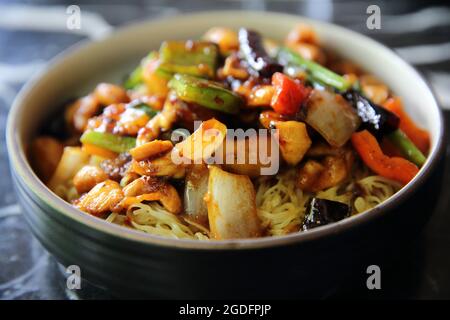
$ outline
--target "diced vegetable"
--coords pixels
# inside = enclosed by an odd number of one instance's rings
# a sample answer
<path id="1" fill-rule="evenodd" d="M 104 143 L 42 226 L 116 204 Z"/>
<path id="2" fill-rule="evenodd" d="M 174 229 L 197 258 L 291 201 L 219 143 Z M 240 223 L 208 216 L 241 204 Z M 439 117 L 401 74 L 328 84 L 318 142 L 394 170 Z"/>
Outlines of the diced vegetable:
<path id="1" fill-rule="evenodd" d="M 303 158 L 305 154 L 311 145 L 311 139 L 309 138 L 305 124 L 300 122 L 294 121 L 281 121 L 276 123 L 275 127 L 278 129 L 278 141 L 282 157 L 289 165 L 294 166 L 298 164 Z"/>
<path id="2" fill-rule="evenodd" d="M 387 178 L 392 179 L 404 184 L 407 184 L 419 171 L 416 165 L 406 159 L 398 157 L 389 157 L 384 155 L 375 137 L 367 130 L 364 130 L 353 134 L 351 140 L 354 147 L 363 161 L 371 170 L 380 175 Z"/>
<path id="3" fill-rule="evenodd" d="M 167 140 L 154 140 L 135 147 L 129 150 L 129 152 L 135 161 L 139 161 L 157 156 L 169 151 L 173 148 L 172 142 Z"/>
<path id="4" fill-rule="evenodd" d="M 428 152 L 430 144 L 430 137 L 428 131 L 420 128 L 404 110 L 402 103 L 399 97 L 396 97 L 388 99 L 383 106 L 398 116 L 400 119 L 399 127 L 418 148 L 425 154 Z"/>
<path id="5" fill-rule="evenodd" d="M 350 207 L 346 204 L 340 202 L 317 198 L 315 197 L 311 199 L 311 200 L 307 208 L 307 212 L 303 224 L 303 229 L 304 231 L 331 223 L 339 221 L 345 218 L 350 216 L 351 211 Z"/>
<path id="6" fill-rule="evenodd" d="M 258 237 L 261 233 L 261 223 L 257 215 L 255 195 L 255 191 L 252 183 L 249 177 L 244 175 L 237 175 L 226 172 L 215 166 L 211 166 L 209 172 L 208 193 L 205 199 L 207 205 L 211 236 L 215 239 L 232 239 Z"/>
<path id="7" fill-rule="evenodd" d="M 241 97 L 233 92 L 224 88 L 218 83 L 194 77 L 188 75 L 176 74 L 169 83 L 169 87 L 173 89 L 179 98 L 185 101 L 196 103 L 204 107 L 223 112 L 233 114 L 238 113 L 243 101 Z"/>
<path id="8" fill-rule="evenodd" d="M 193 165 L 187 173 L 185 182 L 184 197 L 184 201 L 185 213 L 190 216 L 197 220 L 203 221 L 207 222 L 207 215 L 208 213 L 206 204 L 204 198 L 208 190 L 208 182 L 209 174 L 207 166 L 202 164 L 203 165 Z"/>
<path id="9" fill-rule="evenodd" d="M 224 124 L 213 118 L 202 123 L 196 131 L 183 141 L 175 145 L 175 152 L 178 152 L 181 162 L 184 158 L 190 160 L 191 163 L 199 164 L 211 157 L 221 146 L 226 136 L 227 129 Z"/>
<path id="10" fill-rule="evenodd" d="M 300 109 L 303 102 L 307 97 L 310 91 L 304 86 L 300 83 L 290 78 L 282 73 L 277 72 L 273 74 L 272 79 L 272 84 L 275 88 L 275 92 L 272 98 L 271 103 L 272 108 L 278 113 L 284 115 L 295 115 Z"/>
<path id="11" fill-rule="evenodd" d="M 132 148 L 136 145 L 136 139 L 132 137 L 127 137 L 115 135 L 110 133 L 93 131 L 85 131 L 79 140 L 83 143 L 93 144 L 93 145 L 115 152 L 119 153 L 126 152 Z"/>
<path id="12" fill-rule="evenodd" d="M 295 65 L 300 67 L 306 70 L 312 78 L 316 80 L 334 88 L 340 91 L 346 91 L 350 86 L 349 81 L 343 77 L 320 65 L 310 60 L 305 59 L 298 54 L 292 50 L 286 47 L 281 47 L 278 53 L 278 60 L 284 65 Z"/>
<path id="13" fill-rule="evenodd" d="M 159 51 L 160 57 L 160 61 L 159 69 L 171 73 L 178 73 L 187 74 L 195 76 L 213 78 L 216 72 L 218 55 L 218 46 L 214 43 L 202 41 L 167 41 L 162 43 Z"/>
<path id="14" fill-rule="evenodd" d="M 305 108 L 306 117 L 304 121 L 321 134 L 330 145 L 337 147 L 343 146 L 350 138 L 352 134 L 359 126 L 361 121 L 357 113 L 343 97 L 328 91 L 318 90 L 313 90 L 308 99 Z"/>
<path id="15" fill-rule="evenodd" d="M 388 135 L 387 134 L 387 138 L 399 149 L 403 156 L 415 164 L 420 167 L 425 163 L 426 157 L 422 153 L 406 135 L 399 129 L 396 130 Z"/>
<path id="16" fill-rule="evenodd" d="M 282 72 L 283 67 L 279 64 L 267 54 L 264 48 L 262 38 L 259 33 L 243 28 L 239 30 L 239 36 L 240 50 L 244 56 L 252 71 L 262 77 L 269 78 L 276 72 Z"/>
<path id="17" fill-rule="evenodd" d="M 399 125 L 399 118 L 395 114 L 372 102 L 354 90 L 349 90 L 343 96 L 353 105 L 362 121 L 364 128 L 368 129 L 373 134 L 378 137 L 385 135 L 397 129 Z"/>
<path id="18" fill-rule="evenodd" d="M 89 159 L 89 154 L 82 151 L 80 147 L 65 147 L 63 154 L 54 173 L 52 177 L 48 183 L 49 188 L 60 196 L 65 197 L 65 195 L 58 192 L 59 187 L 67 184 L 84 165 L 88 163 Z"/>

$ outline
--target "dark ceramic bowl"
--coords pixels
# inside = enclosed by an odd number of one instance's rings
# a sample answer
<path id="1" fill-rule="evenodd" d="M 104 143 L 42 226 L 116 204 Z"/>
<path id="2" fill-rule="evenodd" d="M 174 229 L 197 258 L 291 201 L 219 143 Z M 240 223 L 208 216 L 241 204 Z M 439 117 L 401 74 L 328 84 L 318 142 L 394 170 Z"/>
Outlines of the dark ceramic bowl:
<path id="1" fill-rule="evenodd" d="M 216 297 L 281 297 L 322 296 L 354 274 L 364 274 L 368 264 L 377 264 L 386 254 L 386 248 L 399 248 L 417 234 L 433 210 L 439 190 L 444 141 L 443 119 L 437 104 L 428 86 L 414 69 L 387 48 L 364 36 L 340 27 L 291 15 L 235 11 L 229 12 L 212 12 L 181 16 L 134 25 L 118 31 L 104 39 L 77 46 L 52 61 L 46 69 L 26 85 L 17 98 L 9 114 L 7 130 L 7 141 L 12 173 L 19 198 L 32 231 L 47 249 L 64 265 L 79 265 L 82 277 L 106 288 L 115 294 L 127 297 L 179 298 Z M 300 22 L 309 23 L 315 28 L 323 44 L 381 78 L 395 93 L 403 98 L 409 113 L 431 132 L 432 148 L 426 163 L 414 179 L 387 201 L 371 210 L 336 223 L 305 232 L 272 238 L 204 242 L 163 238 L 120 227 L 81 212 L 55 195 L 39 180 L 30 167 L 25 150 L 29 142 L 51 113 L 56 111 L 67 98 L 85 93 L 99 81 L 119 81 L 149 50 L 158 48 L 162 40 L 198 37 L 211 26 L 248 27 L 258 30 L 268 37 L 281 40 L 293 26 Z"/>

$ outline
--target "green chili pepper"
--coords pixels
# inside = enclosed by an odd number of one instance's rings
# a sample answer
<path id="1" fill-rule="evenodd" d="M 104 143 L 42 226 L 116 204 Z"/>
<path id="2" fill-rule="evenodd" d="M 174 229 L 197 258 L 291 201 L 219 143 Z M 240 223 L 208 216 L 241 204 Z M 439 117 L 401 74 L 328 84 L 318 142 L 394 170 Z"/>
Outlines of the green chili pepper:
<path id="1" fill-rule="evenodd" d="M 217 67 L 217 62 L 219 53 L 217 45 L 209 42 L 199 41 L 167 41 L 162 43 L 159 52 L 161 62 L 158 69 L 172 74 L 179 73 L 202 77 L 213 78 Z"/>
<path id="2" fill-rule="evenodd" d="M 223 87 L 218 83 L 211 81 L 187 75 L 175 74 L 171 81 L 169 83 L 169 87 L 175 91 L 178 97 L 182 100 L 196 103 L 204 107 L 232 114 L 238 113 L 243 101 L 241 97 L 233 92 Z"/>
<path id="3" fill-rule="evenodd" d="M 132 148 L 136 146 L 136 139 L 132 137 L 128 137 L 120 136 L 109 133 L 100 132 L 94 131 L 87 131 L 83 133 L 80 139 L 81 142 L 90 144 L 119 153 L 125 152 Z"/>
<path id="4" fill-rule="evenodd" d="M 388 139 L 398 148 L 403 155 L 405 157 L 409 160 L 415 164 L 420 167 L 426 162 L 426 158 L 423 154 L 406 135 L 399 129 L 398 129 L 387 135 Z"/>
<path id="5" fill-rule="evenodd" d="M 309 73 L 312 78 L 320 83 L 320 82 L 337 89 L 340 91 L 346 91 L 350 87 L 350 83 L 343 77 L 324 67 L 318 64 L 313 61 L 305 59 L 290 49 L 285 47 L 281 47 L 278 52 L 277 56 L 279 61 L 284 65 L 290 64 L 299 66 Z"/>

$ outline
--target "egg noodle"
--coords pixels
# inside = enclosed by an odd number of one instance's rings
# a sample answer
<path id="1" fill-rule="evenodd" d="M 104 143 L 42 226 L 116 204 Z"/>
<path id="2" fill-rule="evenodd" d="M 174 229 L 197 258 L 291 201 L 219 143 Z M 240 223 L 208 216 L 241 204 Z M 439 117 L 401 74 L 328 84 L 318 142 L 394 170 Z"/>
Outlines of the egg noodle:
<path id="1" fill-rule="evenodd" d="M 307 203 L 315 195 L 304 192 L 296 187 L 296 170 L 289 170 L 271 177 L 260 177 L 256 182 L 256 202 L 258 215 L 267 234 L 273 236 L 279 236 L 298 231 L 305 216 Z M 156 201 L 148 204 L 138 203 L 129 208 L 127 215 L 112 213 L 107 216 L 106 221 L 120 225 L 130 227 L 151 234 L 181 239 L 210 240 L 208 229 L 194 222 L 185 219 L 181 219 L 168 211 Z M 400 184 L 387 178 L 375 175 L 369 175 L 352 182 L 330 188 L 319 192 L 315 196 L 319 198 L 345 203 L 351 207 L 354 214 L 362 213 L 374 207 L 387 199 L 400 189 Z M 71 185 L 59 185 L 58 192 L 67 199 L 76 198 L 73 194 L 77 192 Z"/>
<path id="2" fill-rule="evenodd" d="M 273 236 L 286 234 L 299 230 L 300 225 L 304 218 L 306 210 L 306 204 L 313 195 L 303 192 L 296 187 L 295 170 L 290 170 L 271 179 L 265 177 L 261 178 L 257 189 L 256 198 L 258 209 L 258 214 L 269 234 Z M 372 175 L 347 184 L 333 187 L 317 193 L 315 197 L 345 203 L 353 209 L 353 214 L 360 213 L 374 207 L 388 198 L 400 189 L 400 185 L 396 182 L 380 176 Z"/>

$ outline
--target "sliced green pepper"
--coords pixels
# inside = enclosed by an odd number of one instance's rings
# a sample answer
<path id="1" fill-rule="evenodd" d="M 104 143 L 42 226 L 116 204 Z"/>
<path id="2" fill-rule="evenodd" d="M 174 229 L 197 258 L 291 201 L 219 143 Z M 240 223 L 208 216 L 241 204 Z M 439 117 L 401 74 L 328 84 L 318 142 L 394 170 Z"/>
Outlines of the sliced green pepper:
<path id="1" fill-rule="evenodd" d="M 109 133 L 93 131 L 87 131 L 83 133 L 80 139 L 81 142 L 90 144 L 119 153 L 126 152 L 132 148 L 136 146 L 136 139 L 132 137 L 128 137 L 120 136 Z"/>
<path id="2" fill-rule="evenodd" d="M 159 52 L 161 62 L 158 69 L 172 74 L 179 73 L 202 77 L 213 78 L 217 67 L 217 62 L 219 53 L 217 45 L 209 42 L 201 41 L 167 41 L 162 43 Z"/>
<path id="3" fill-rule="evenodd" d="M 175 74 L 171 81 L 169 82 L 168 86 L 175 91 L 178 97 L 182 100 L 196 103 L 204 107 L 232 114 L 238 113 L 243 101 L 241 97 L 233 92 L 223 87 L 219 83 L 183 74 Z"/>
<path id="4" fill-rule="evenodd" d="M 387 135 L 388 139 L 394 144 L 407 159 L 415 164 L 420 167 L 426 162 L 426 158 L 423 154 L 406 135 L 399 129 L 398 129 Z"/>
<path id="5" fill-rule="evenodd" d="M 340 91 L 346 91 L 350 87 L 350 83 L 345 78 L 322 66 L 318 64 L 313 61 L 305 59 L 290 49 L 286 47 L 281 47 L 278 52 L 277 56 L 280 63 L 286 65 L 290 64 L 299 66 L 309 73 L 312 78 L 327 85 L 337 89 Z"/>

